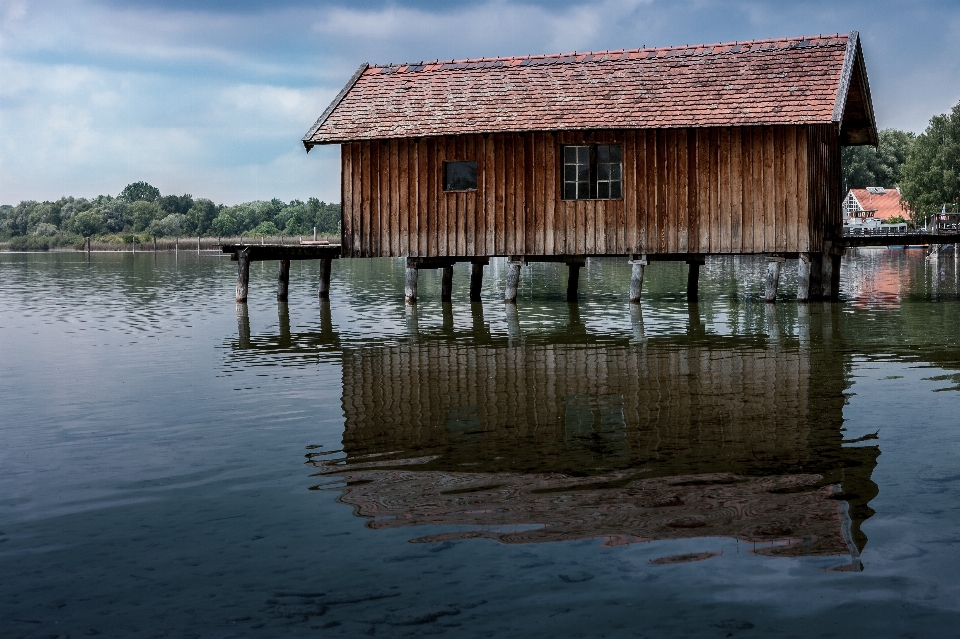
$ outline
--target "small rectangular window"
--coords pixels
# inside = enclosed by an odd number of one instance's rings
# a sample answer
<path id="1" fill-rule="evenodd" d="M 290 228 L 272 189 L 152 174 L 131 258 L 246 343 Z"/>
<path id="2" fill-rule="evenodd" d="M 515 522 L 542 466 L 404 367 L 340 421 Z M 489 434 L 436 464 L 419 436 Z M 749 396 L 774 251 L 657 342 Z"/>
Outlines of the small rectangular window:
<path id="1" fill-rule="evenodd" d="M 443 177 L 444 191 L 468 191 L 477 189 L 477 161 L 458 161 L 456 162 L 443 162 L 443 169 L 444 175 Z"/>
<path id="2" fill-rule="evenodd" d="M 586 199 L 622 199 L 622 145 L 563 146 L 563 199 L 571 200 Z"/>

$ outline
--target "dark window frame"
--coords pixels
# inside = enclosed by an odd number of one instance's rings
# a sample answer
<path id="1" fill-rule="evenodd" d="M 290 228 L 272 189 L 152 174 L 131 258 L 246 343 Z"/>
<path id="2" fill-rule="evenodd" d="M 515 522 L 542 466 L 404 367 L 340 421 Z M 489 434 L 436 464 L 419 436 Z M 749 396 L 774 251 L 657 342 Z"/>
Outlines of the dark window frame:
<path id="1" fill-rule="evenodd" d="M 560 149 L 560 199 L 567 201 L 590 200 L 623 200 L 623 144 L 618 142 L 602 143 L 563 144 Z"/>
<path id="2" fill-rule="evenodd" d="M 454 193 L 477 192 L 479 184 L 479 166 L 477 160 L 451 160 L 449 161 L 443 161 L 441 165 L 441 181 L 442 191 L 448 193 Z M 450 180 L 448 174 L 448 166 L 457 164 L 462 165 L 473 165 L 474 179 L 473 186 L 465 188 L 448 188 L 450 185 Z"/>

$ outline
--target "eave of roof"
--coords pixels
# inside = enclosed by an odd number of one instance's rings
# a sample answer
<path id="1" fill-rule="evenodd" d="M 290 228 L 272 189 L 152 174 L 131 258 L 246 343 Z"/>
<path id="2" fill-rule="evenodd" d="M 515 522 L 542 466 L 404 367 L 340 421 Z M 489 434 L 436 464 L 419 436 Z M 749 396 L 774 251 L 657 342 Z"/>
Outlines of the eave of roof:
<path id="1" fill-rule="evenodd" d="M 304 147 L 369 139 L 548 130 L 659 128 L 694 126 L 744 126 L 766 124 L 839 123 L 843 120 L 852 79 L 866 77 L 857 33 L 701 45 L 514 57 L 489 58 L 362 66 L 303 138 Z M 872 104 L 868 110 L 872 125 Z"/>

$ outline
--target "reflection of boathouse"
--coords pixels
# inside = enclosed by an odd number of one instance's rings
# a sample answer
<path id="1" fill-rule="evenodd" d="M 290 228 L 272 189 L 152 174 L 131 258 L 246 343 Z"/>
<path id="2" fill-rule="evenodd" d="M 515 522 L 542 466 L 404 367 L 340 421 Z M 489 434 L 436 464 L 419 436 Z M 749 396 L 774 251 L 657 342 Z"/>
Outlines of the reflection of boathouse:
<path id="1" fill-rule="evenodd" d="M 463 342 L 447 336 L 343 352 L 344 459 L 328 463 L 313 457 L 322 474 L 337 474 L 348 482 L 341 500 L 352 505 L 377 528 L 417 525 L 453 525 L 470 528 L 424 537 L 421 541 L 488 536 L 507 543 L 603 537 L 614 543 L 687 537 L 729 536 L 759 543 L 757 553 L 795 555 L 858 554 L 866 540 L 858 527 L 872 512 L 866 504 L 878 491 L 870 478 L 879 449 L 843 447 L 841 429 L 845 382 L 843 360 L 800 344 L 749 341 L 693 342 L 651 339 L 642 342 L 568 343 L 547 340 Z"/>

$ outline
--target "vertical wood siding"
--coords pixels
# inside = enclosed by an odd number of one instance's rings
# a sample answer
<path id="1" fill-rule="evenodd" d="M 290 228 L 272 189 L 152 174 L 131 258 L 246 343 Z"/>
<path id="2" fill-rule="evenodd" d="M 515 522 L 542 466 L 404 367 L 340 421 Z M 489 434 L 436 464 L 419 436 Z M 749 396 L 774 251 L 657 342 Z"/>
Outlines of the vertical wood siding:
<path id="1" fill-rule="evenodd" d="M 355 142 L 342 145 L 343 255 L 350 257 L 400 256 L 577 255 L 765 253 L 821 251 L 825 236 L 839 233 L 841 193 L 838 135 L 831 125 L 507 134 Z M 598 144 L 619 143 L 623 148 L 623 198 L 618 200 L 561 200 L 561 146 L 568 144 Z M 479 185 L 476 191 L 443 192 L 442 162 L 477 160 Z"/>

